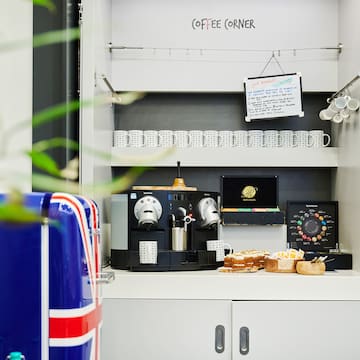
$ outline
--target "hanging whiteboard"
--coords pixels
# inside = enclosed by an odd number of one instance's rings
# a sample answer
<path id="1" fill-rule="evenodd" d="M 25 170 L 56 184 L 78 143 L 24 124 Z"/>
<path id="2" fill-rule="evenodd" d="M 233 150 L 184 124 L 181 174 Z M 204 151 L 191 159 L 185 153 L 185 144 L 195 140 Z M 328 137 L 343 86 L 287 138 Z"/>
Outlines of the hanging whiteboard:
<path id="1" fill-rule="evenodd" d="M 302 95 L 301 74 L 297 73 L 295 74 L 287 74 L 263 77 L 249 78 L 245 79 L 244 84 L 246 107 L 246 112 L 245 121 L 248 122 L 255 119 L 268 119 L 282 117 L 297 116 L 302 117 L 304 116 L 302 100 Z"/>

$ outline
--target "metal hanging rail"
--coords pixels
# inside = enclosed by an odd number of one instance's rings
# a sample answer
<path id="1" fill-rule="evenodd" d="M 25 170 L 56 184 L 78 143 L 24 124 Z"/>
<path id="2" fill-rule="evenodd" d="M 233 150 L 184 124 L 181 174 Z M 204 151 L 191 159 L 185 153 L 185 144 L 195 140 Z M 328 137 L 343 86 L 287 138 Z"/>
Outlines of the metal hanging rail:
<path id="1" fill-rule="evenodd" d="M 335 93 L 329 98 L 327 100 L 328 104 L 329 103 L 335 98 L 342 93 L 354 83 L 359 79 L 360 79 L 360 73 L 359 73 L 342 88 Z"/>
<path id="2" fill-rule="evenodd" d="M 232 48 L 234 49 L 226 48 L 201 48 L 163 47 L 151 47 L 133 46 L 115 45 L 110 42 L 109 41 L 108 46 L 110 53 L 114 50 L 150 50 L 157 51 L 155 50 L 182 51 L 196 51 L 202 53 L 206 51 L 221 52 L 268 52 L 277 53 L 279 57 L 282 52 L 292 52 L 296 56 L 296 51 L 303 51 L 326 50 L 336 50 L 340 55 L 344 44 L 340 43 L 336 46 L 323 47 L 313 48 L 289 48 L 269 50 L 261 49 L 240 49 Z"/>

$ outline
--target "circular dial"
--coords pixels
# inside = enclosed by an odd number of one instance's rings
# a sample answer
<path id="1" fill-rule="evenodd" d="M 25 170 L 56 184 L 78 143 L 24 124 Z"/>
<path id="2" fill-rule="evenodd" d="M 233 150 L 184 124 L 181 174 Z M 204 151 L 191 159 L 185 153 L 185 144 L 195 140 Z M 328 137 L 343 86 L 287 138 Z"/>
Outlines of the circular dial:
<path id="1" fill-rule="evenodd" d="M 327 223 L 323 216 L 321 216 L 316 212 L 314 213 L 305 213 L 297 220 L 296 224 L 296 228 L 297 232 L 301 237 L 304 241 L 309 241 L 316 242 L 321 240 L 325 235 L 327 228 Z"/>
<path id="2" fill-rule="evenodd" d="M 303 223 L 302 228 L 305 233 L 310 236 L 314 236 L 321 232 L 321 222 L 319 221 L 315 218 L 307 218 Z"/>

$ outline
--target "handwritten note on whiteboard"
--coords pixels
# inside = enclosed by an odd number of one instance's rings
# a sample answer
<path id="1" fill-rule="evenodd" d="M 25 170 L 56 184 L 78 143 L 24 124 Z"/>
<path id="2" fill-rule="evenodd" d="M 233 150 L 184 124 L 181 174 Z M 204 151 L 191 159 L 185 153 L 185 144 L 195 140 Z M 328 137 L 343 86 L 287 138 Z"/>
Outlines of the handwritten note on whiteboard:
<path id="1" fill-rule="evenodd" d="M 280 117 L 297 116 L 301 117 L 304 116 L 302 101 L 301 74 L 283 74 L 285 75 L 280 75 L 264 77 L 248 78 L 244 81 L 246 105 L 246 112 L 245 121 L 248 122 L 255 119 L 268 119 Z"/>

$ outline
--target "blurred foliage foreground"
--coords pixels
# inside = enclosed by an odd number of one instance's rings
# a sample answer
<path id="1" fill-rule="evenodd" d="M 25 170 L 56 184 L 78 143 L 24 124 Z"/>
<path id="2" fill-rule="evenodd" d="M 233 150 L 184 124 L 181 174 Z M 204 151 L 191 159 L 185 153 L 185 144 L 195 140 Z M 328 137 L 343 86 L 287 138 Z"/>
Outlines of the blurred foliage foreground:
<path id="1" fill-rule="evenodd" d="M 66 138 L 56 137 L 34 143 L 31 149 L 25 149 L 20 152 L 29 157 L 35 167 L 39 169 L 41 173 L 32 173 L 32 187 L 51 192 L 60 191 L 75 194 L 93 194 L 97 197 L 121 192 L 130 187 L 139 175 L 143 173 L 145 167 L 134 167 L 120 177 L 114 178 L 107 183 L 95 184 L 91 186 L 86 186 L 78 184 L 79 166 L 79 161 L 77 157 L 68 162 L 65 168 L 59 168 L 58 163 L 46 152 L 57 147 L 64 147 L 73 150 L 77 153 L 79 149 L 79 143 Z M 106 95 L 85 101 L 76 100 L 53 106 L 33 115 L 32 118 L 19 122 L 5 131 L 1 123 L 1 108 L 0 112 L 0 125 L 1 143 L 0 161 L 11 155 L 6 147 L 7 139 L 21 130 L 33 128 L 52 121 L 57 121 L 69 112 L 76 111 L 85 106 L 98 106 L 115 102 L 121 105 L 128 105 L 144 97 L 145 93 L 135 92 L 122 93 Z M 38 216 L 23 206 L 23 193 L 11 183 L 7 183 L 11 177 L 7 176 L 3 173 L 0 179 L 0 185 L 7 189 L 6 200 L 0 204 L 0 221 L 11 222 L 32 222 L 41 220 Z M 27 39 L 4 43 L 0 43 L 0 55 L 27 46 L 32 43 L 33 48 L 80 39 L 80 32 L 79 27 L 56 31 L 52 31 L 32 36 L 32 42 Z M 110 163 L 111 154 L 88 148 L 81 150 Z M 56 11 L 54 3 L 50 0 L 32 0 L 33 5 L 45 7 L 51 12 Z M 15 169 L 8 168 L 6 172 L 10 173 Z M 165 156 L 163 152 L 160 156 Z"/>

